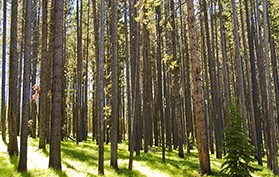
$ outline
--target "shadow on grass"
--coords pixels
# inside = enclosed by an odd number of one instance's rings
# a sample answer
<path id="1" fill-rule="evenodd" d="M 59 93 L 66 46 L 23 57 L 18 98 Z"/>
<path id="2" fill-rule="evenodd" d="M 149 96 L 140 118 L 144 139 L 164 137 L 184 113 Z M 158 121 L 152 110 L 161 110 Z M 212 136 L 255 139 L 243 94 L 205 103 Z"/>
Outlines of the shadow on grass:
<path id="1" fill-rule="evenodd" d="M 87 164 L 92 166 L 93 165 L 97 165 L 97 155 L 92 153 L 86 149 L 85 150 L 79 149 L 78 150 L 74 148 L 68 148 L 62 147 L 62 152 L 64 156 L 69 158 L 71 159 L 75 159 L 75 160 L 87 163 Z"/>
<path id="2" fill-rule="evenodd" d="M 57 176 L 62 177 L 68 177 L 68 175 L 63 171 L 53 170 Z"/>
<path id="3" fill-rule="evenodd" d="M 32 177 L 32 175 L 28 172 L 18 172 L 20 173 L 22 177 Z"/>
<path id="4" fill-rule="evenodd" d="M 10 163 L 13 165 L 15 170 L 17 170 L 19 161 L 19 156 L 15 155 L 9 155 Z"/>
<path id="5" fill-rule="evenodd" d="M 200 166 L 199 165 L 198 155 L 195 153 L 190 153 L 185 155 L 185 158 L 178 158 L 177 152 L 173 152 L 167 152 L 166 158 L 164 162 L 162 160 L 160 152 L 155 152 L 142 153 L 141 156 L 137 156 L 136 155 L 135 160 L 140 162 L 145 163 L 145 165 L 154 170 L 161 171 L 172 176 L 175 174 L 178 176 L 182 176 L 193 177 L 198 175 L 199 173 Z M 217 177 L 225 176 L 225 174 L 219 173 L 221 172 L 215 169 L 212 169 L 212 174 L 210 175 L 213 175 Z"/>
<path id="6" fill-rule="evenodd" d="M 138 171 L 134 169 L 132 171 L 126 168 L 118 168 L 120 169 L 116 170 L 119 175 L 121 175 L 129 177 L 143 177 L 146 175 L 144 175 Z"/>

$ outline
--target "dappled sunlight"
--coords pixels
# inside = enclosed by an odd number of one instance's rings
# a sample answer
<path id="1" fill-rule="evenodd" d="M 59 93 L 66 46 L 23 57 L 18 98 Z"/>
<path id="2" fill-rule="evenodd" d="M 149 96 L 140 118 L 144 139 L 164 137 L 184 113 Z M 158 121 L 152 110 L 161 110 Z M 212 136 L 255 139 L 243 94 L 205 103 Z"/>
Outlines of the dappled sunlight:
<path id="1" fill-rule="evenodd" d="M 134 168 L 139 171 L 144 175 L 146 176 L 159 177 L 168 177 L 170 176 L 162 171 L 155 170 L 150 168 L 151 167 L 146 166 L 144 162 L 139 162 L 135 161 L 134 164 Z"/>
<path id="2" fill-rule="evenodd" d="M 30 146 L 30 144 L 29 143 L 28 150 L 28 155 L 27 159 L 28 169 L 46 169 L 48 168 L 48 164 L 49 160 L 47 156 L 43 153 L 43 150 L 39 150 L 38 147 Z"/>
<path id="3" fill-rule="evenodd" d="M 28 173 L 18 173 L 17 170 L 18 161 L 19 157 L 9 157 L 7 150 L 7 146 L 0 140 L 0 159 L 1 163 L 0 170 L 0 176 L 25 177 L 91 177 L 98 176 L 98 147 L 95 142 L 90 141 L 86 142 L 81 142 L 77 146 L 75 142 L 67 141 L 63 141 L 61 145 L 62 167 L 63 172 L 56 171 L 52 169 L 48 169 L 48 163 L 49 159 L 48 154 L 48 144 L 45 150 L 38 149 L 38 139 L 28 138 Z M 139 156 L 135 156 L 133 164 L 133 171 L 128 170 L 129 156 L 129 152 L 127 149 L 128 145 L 124 143 L 118 145 L 118 171 L 110 167 L 110 144 L 105 145 L 105 158 L 104 162 L 105 172 L 104 176 L 107 177 L 115 176 L 128 177 L 177 177 L 181 176 L 194 177 L 199 177 L 199 162 L 196 148 L 188 154 L 185 154 L 185 158 L 179 158 L 177 149 L 172 151 L 173 152 L 166 151 L 166 157 L 165 162 L 162 161 L 161 154 L 161 147 L 152 147 L 149 152 L 143 153 Z M 220 168 L 224 160 L 215 158 L 215 155 L 210 155 L 211 160 L 212 176 L 221 177 L 225 175 L 220 173 Z M 252 177 L 273 176 L 271 171 L 266 169 L 265 164 L 262 168 L 255 164 L 255 165 L 264 170 L 254 173 Z"/>

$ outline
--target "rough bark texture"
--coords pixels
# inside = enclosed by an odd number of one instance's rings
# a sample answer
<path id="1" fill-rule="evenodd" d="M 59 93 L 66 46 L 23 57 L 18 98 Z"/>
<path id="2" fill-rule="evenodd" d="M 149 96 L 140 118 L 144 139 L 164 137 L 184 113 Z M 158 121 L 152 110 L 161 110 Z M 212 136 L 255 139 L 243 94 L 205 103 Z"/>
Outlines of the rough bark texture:
<path id="1" fill-rule="evenodd" d="M 76 104 L 77 102 L 76 110 L 77 108 L 76 122 L 75 127 L 76 125 L 76 142 L 77 144 L 82 140 L 81 136 L 82 138 L 82 117 L 83 119 L 82 112 L 82 70 L 83 72 L 82 65 L 82 19 L 81 14 L 82 8 L 82 1 L 78 0 L 77 0 L 76 4 L 77 8 L 77 87 L 76 94 L 77 92 L 76 99 Z"/>
<path id="2" fill-rule="evenodd" d="M 98 172 L 100 175 L 104 174 L 104 116 L 103 109 L 104 111 L 103 105 L 104 107 L 104 65 L 105 47 L 104 43 L 105 29 L 105 19 L 106 21 L 105 14 L 105 2 L 106 1 L 102 0 L 100 2 L 100 22 L 99 20 L 100 28 L 100 35 L 99 42 L 100 40 L 99 53 L 99 59 L 97 67 L 98 69 L 98 80 L 97 87 L 98 103 L 97 101 L 98 109 L 98 144 L 99 148 L 98 161 Z"/>
<path id="3" fill-rule="evenodd" d="M 6 85 L 6 37 L 7 31 L 6 33 L 7 23 L 7 0 L 3 0 L 3 23 L 2 42 L 2 75 L 1 94 L 1 126 L 2 138 L 3 142 L 6 142 L 6 95 L 5 97 Z"/>
<path id="4" fill-rule="evenodd" d="M 48 85 L 47 76 L 50 71 L 49 70 L 50 67 L 47 56 L 47 6 L 48 2 L 47 0 L 43 0 L 42 3 L 42 49 L 41 53 L 42 53 L 41 63 L 40 82 L 40 87 L 39 108 L 39 117 L 40 115 L 39 124 L 39 148 L 45 149 L 46 139 L 46 134 L 47 106 L 47 101 Z"/>
<path id="5" fill-rule="evenodd" d="M 31 1 L 26 1 L 25 6 L 26 4 L 25 21 L 25 34 L 24 55 L 24 66 L 23 93 L 23 101 L 22 114 L 21 129 L 20 150 L 20 157 L 19 162 L 18 171 L 23 172 L 27 171 L 27 148 L 28 128 L 28 122 L 30 115 L 30 86 L 31 66 L 31 24 L 32 26 L 31 19 Z"/>
<path id="6" fill-rule="evenodd" d="M 8 122 L 8 130 L 9 136 L 8 151 L 10 155 L 16 155 L 18 154 L 17 133 L 17 129 L 16 125 L 17 119 L 17 81 L 18 75 L 17 44 L 17 31 L 18 9 L 18 1 L 16 0 L 12 0 L 11 24 L 11 28 L 10 47 L 10 57 L 9 61 L 10 65 L 9 72 L 9 91 Z"/>
<path id="7" fill-rule="evenodd" d="M 194 8 L 193 1 L 191 0 L 187 0 L 188 23 L 188 29 L 190 44 L 190 51 L 192 59 L 192 66 L 193 88 L 194 111 L 194 112 L 196 120 L 197 140 L 199 159 L 201 171 L 199 172 L 203 175 L 204 174 L 208 174 L 211 172 L 210 167 L 210 162 L 208 148 L 207 131 L 207 127 L 205 118 L 204 113 L 204 104 L 202 86 L 200 72 L 201 72 L 200 67 L 200 60 L 198 52 L 198 48 L 197 39 L 195 28 L 195 21 Z"/>
<path id="8" fill-rule="evenodd" d="M 62 106 L 62 96 L 63 88 L 62 90 L 64 70 L 63 65 L 63 18 L 64 4 L 64 0 L 57 0 L 54 2 L 53 21 L 54 25 L 53 42 L 53 54 L 52 58 L 53 62 L 52 70 L 53 68 L 52 89 L 52 97 L 51 120 L 51 129 L 50 146 L 49 167 L 53 168 L 57 170 L 61 170 L 61 147 L 60 143 L 61 137 L 61 129 L 62 111 L 63 113 Z"/>
<path id="9" fill-rule="evenodd" d="M 117 22 L 118 18 L 118 12 L 117 14 L 118 4 L 118 0 L 113 0 L 112 9 L 112 37 L 112 80 L 112 115 L 111 120 L 112 118 L 111 125 L 111 160 L 110 164 L 113 168 L 118 169 L 118 165 L 117 161 L 118 157 L 117 151 L 118 135 L 118 119 L 119 115 L 118 90 L 118 29 L 117 31 L 118 26 Z"/>

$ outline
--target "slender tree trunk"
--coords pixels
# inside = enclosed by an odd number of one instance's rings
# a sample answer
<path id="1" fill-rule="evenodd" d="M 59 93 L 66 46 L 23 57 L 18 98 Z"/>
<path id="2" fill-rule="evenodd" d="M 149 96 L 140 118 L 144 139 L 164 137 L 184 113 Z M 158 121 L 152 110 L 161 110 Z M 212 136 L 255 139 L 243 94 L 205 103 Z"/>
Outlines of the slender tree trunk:
<path id="1" fill-rule="evenodd" d="M 159 115 L 161 122 L 161 139 L 162 149 L 162 157 L 163 163 L 165 160 L 165 118 L 163 112 L 163 103 L 162 99 L 163 95 L 162 90 L 163 85 L 162 84 L 162 59 L 161 52 L 162 42 L 162 38 L 161 34 L 162 32 L 162 28 L 160 24 L 161 18 L 161 6 L 159 6 L 156 8 L 157 18 L 157 22 L 156 26 L 157 30 L 157 60 L 158 84 L 158 95 L 157 99 Z"/>
<path id="2" fill-rule="evenodd" d="M 49 72 L 49 64 L 47 56 L 47 33 L 48 35 L 47 29 L 48 25 L 47 24 L 47 15 L 48 13 L 47 8 L 48 2 L 47 0 L 43 0 L 42 3 L 42 41 L 41 46 L 42 44 L 41 59 L 41 63 L 40 82 L 40 86 L 41 92 L 40 90 L 39 105 L 39 117 L 40 115 L 39 124 L 39 148 L 45 149 L 46 131 L 47 110 L 47 99 L 48 87 L 47 76 Z"/>
<path id="3" fill-rule="evenodd" d="M 271 53 L 272 71 L 274 83 L 275 91 L 276 104 L 277 118 L 276 117 L 277 123 L 278 128 L 279 126 L 279 86 L 278 73 L 277 69 L 278 71 L 277 65 L 276 54 L 274 40 L 271 36 L 271 35 L 269 32 L 270 37 L 269 35 L 270 41 L 270 47 Z M 278 133 L 278 130 L 277 131 Z"/>
<path id="4" fill-rule="evenodd" d="M 195 24 L 194 5 L 192 0 L 188 0 L 187 2 L 188 22 L 188 30 L 190 42 L 190 51 L 192 59 L 192 69 L 193 85 L 193 89 L 194 111 L 196 120 L 197 138 L 198 149 L 200 165 L 201 171 L 200 170 L 201 175 L 205 174 L 209 174 L 211 172 L 210 167 L 210 161 L 208 149 L 207 128 L 206 122 L 204 114 L 204 107 L 203 92 L 201 84 L 200 67 L 200 59 L 198 53 L 198 49 L 197 38 L 195 28 Z"/>
<path id="5" fill-rule="evenodd" d="M 149 92 L 149 85 L 150 87 L 149 81 L 150 77 L 149 68 L 149 62 L 148 47 L 147 49 L 149 34 L 147 30 L 147 26 L 144 22 L 142 25 L 143 26 L 142 41 L 142 45 L 143 65 L 143 99 L 144 99 L 143 103 L 143 107 L 144 125 L 144 152 L 148 152 L 149 138 L 148 133 L 149 135 L 149 127 L 151 115 L 150 113 L 151 109 L 151 102 Z M 143 17 L 146 21 L 146 14 L 147 10 L 145 6 L 143 8 L 144 17 Z"/>
<path id="6" fill-rule="evenodd" d="M 270 153 L 272 164 L 271 168 L 273 172 L 275 175 L 279 175 L 278 163 L 277 150 L 276 128 L 275 125 L 274 113 L 273 109 L 274 107 L 273 102 L 272 87 L 270 83 L 271 83 L 271 71 L 270 66 L 271 62 L 270 55 L 270 50 L 269 46 L 270 42 L 269 37 L 269 22 L 268 17 L 269 19 L 268 6 L 268 2 L 267 0 L 263 0 L 263 16 L 264 36 L 264 47 L 265 51 L 266 67 L 266 72 L 267 80 L 266 78 L 267 86 L 267 96 L 269 107 L 268 106 L 269 112 L 268 110 L 269 116 L 265 119 L 268 119 L 269 123 L 267 123 L 271 126 L 267 127 L 270 132 L 270 140 L 271 145 L 270 149 Z"/>
<path id="7" fill-rule="evenodd" d="M 257 58 L 257 63 L 259 75 L 259 80 L 263 81 L 264 82 L 259 82 L 261 94 L 262 106 L 263 117 L 262 117 L 264 124 L 264 134 L 265 142 L 267 146 L 267 164 L 268 168 L 272 169 L 272 163 L 270 151 L 271 151 L 271 145 L 270 132 L 269 119 L 268 121 L 270 115 L 269 104 L 268 97 L 268 93 L 267 88 L 268 90 L 266 79 L 267 79 L 266 72 L 266 68 L 264 58 L 263 49 L 262 34 L 260 25 L 261 23 L 260 18 L 260 14 L 258 1 L 254 0 L 254 7 L 255 19 L 252 20 L 255 20 L 256 30 L 256 37 L 255 41 Z"/>
<path id="8" fill-rule="evenodd" d="M 9 71 L 9 91 L 8 122 L 8 132 L 9 136 L 8 151 L 10 155 L 17 155 L 18 153 L 17 132 L 16 122 L 17 122 L 17 84 L 18 73 L 17 46 L 17 32 L 18 10 L 18 1 L 16 0 L 12 0 L 11 23 L 10 52 L 10 59 L 9 64 L 10 62 Z"/>
<path id="9" fill-rule="evenodd" d="M 128 136 L 129 148 L 127 149 L 130 149 L 131 135 L 131 106 L 130 83 L 130 70 L 129 51 L 128 34 L 128 30 L 127 23 L 128 25 L 127 18 L 127 0 L 124 0 L 124 12 L 125 30 L 125 62 L 126 78 L 126 82 L 127 90 L 126 88 L 127 106 L 127 111 L 128 129 Z"/>
<path id="10" fill-rule="evenodd" d="M 97 13 L 96 0 L 93 0 L 93 7 L 94 25 L 94 40 L 95 50 L 96 66 L 98 66 L 99 60 L 99 26 L 98 22 L 99 16 Z M 97 109 L 98 105 L 98 93 L 92 93 L 95 95 L 96 99 L 95 104 L 93 102 L 93 122 L 92 120 L 93 126 L 92 124 L 93 130 L 93 134 L 93 141 L 95 137 L 97 140 L 98 132 L 98 125 L 97 127 L 98 117 Z M 97 91 L 98 78 L 98 74 L 95 74 L 96 82 L 95 90 Z M 96 73 L 98 73 L 98 67 L 96 67 Z"/>
<path id="11" fill-rule="evenodd" d="M 223 73 L 223 79 L 225 90 L 224 89 L 225 98 L 224 102 L 225 101 L 224 105 L 225 105 L 224 121 L 224 125 L 226 128 L 226 124 L 228 117 L 229 113 L 230 101 L 230 90 L 228 72 L 227 63 L 227 59 L 226 42 L 225 33 L 224 28 L 222 15 L 223 9 L 223 7 L 220 0 L 218 0 L 219 11 L 218 16 L 219 16 L 220 30 L 221 39 L 222 55 Z"/>
<path id="12" fill-rule="evenodd" d="M 248 40 L 249 50 L 250 61 L 251 73 L 252 91 L 254 114 L 254 118 L 256 134 L 256 138 L 257 156 L 257 160 L 259 165 L 262 165 L 262 137 L 261 124 L 259 108 L 258 101 L 259 100 L 258 95 L 258 87 L 256 75 L 255 57 L 254 50 L 254 25 L 252 20 L 250 19 L 253 19 L 252 16 L 253 13 L 251 13 L 251 18 L 249 15 L 249 10 L 248 3 L 246 0 L 245 2 L 246 21 L 247 27 Z M 251 10 L 252 12 L 252 7 Z M 251 25 L 250 23 L 251 20 Z"/>
<path id="13" fill-rule="evenodd" d="M 99 42 L 100 40 L 99 51 L 99 57 L 98 66 L 97 64 L 98 72 L 97 74 L 98 78 L 97 89 L 98 103 L 97 101 L 98 109 L 98 144 L 99 148 L 98 161 L 98 173 L 101 175 L 105 174 L 104 173 L 104 110 L 104 81 L 104 68 L 105 46 L 104 42 L 105 30 L 105 22 L 106 18 L 105 11 L 105 2 L 106 1 L 102 0 L 100 2 L 100 19 L 99 23 L 100 27 L 100 35 Z"/>
<path id="14" fill-rule="evenodd" d="M 179 149 L 179 157 L 184 157 L 183 147 L 182 136 L 182 120 L 180 102 L 180 97 L 179 92 L 180 88 L 179 83 L 179 70 L 180 60 L 181 59 L 177 58 L 176 41 L 176 29 L 175 20 L 174 5 L 174 1 L 172 0 L 170 2 L 171 15 L 172 21 L 171 19 L 172 31 L 172 37 L 173 61 L 176 62 L 176 65 L 174 69 L 174 85 L 173 89 L 174 93 L 174 100 L 175 104 L 173 108 L 173 112 L 175 116 L 175 119 L 174 124 L 176 124 L 177 128 L 177 133 L 178 137 L 177 137 Z"/>
<path id="15" fill-rule="evenodd" d="M 5 94 L 6 90 L 6 40 L 7 36 L 6 38 L 7 31 L 6 33 L 7 25 L 7 0 L 3 0 L 3 24 L 2 43 L 2 77 L 1 96 L 1 124 L 2 138 L 3 142 L 6 142 L 6 98 Z"/>
<path id="16" fill-rule="evenodd" d="M 50 150 L 49 167 L 57 170 L 61 170 L 61 147 L 60 143 L 61 137 L 61 129 L 62 111 L 63 113 L 62 106 L 62 93 L 63 91 L 62 86 L 64 70 L 63 65 L 63 20 L 64 4 L 64 0 L 56 0 L 54 4 L 54 9 L 53 14 L 54 12 L 53 20 L 54 26 L 53 41 L 53 57 L 52 55 L 53 64 L 52 69 L 53 67 L 52 90 L 52 96 L 51 119 L 51 129 L 50 146 Z"/>
<path id="17" fill-rule="evenodd" d="M 207 19 L 207 13 L 206 15 L 202 15 L 206 13 L 205 10 L 204 2 L 200 0 L 199 2 L 200 4 L 200 11 L 205 13 L 201 13 L 200 16 L 201 28 L 200 26 L 201 44 L 201 57 L 203 60 L 203 64 L 204 72 L 203 77 L 205 80 L 204 84 L 203 82 L 203 86 L 205 89 L 204 93 L 205 97 L 205 101 L 206 100 L 204 104 L 205 114 L 205 119 L 206 119 L 208 123 L 209 145 L 211 153 L 212 154 L 214 154 L 214 149 L 213 130 L 213 122 L 214 120 L 212 114 L 213 111 L 212 106 L 212 98 L 210 99 L 209 95 L 210 95 L 209 91 L 211 91 L 209 88 L 211 85 L 208 72 L 208 59 L 211 57 L 207 57 L 206 53 L 206 49 L 205 30 L 204 32 L 205 26 L 205 16 Z M 210 30 L 206 29 L 208 32 L 209 34 L 209 31 Z M 208 25 L 207 23 L 207 27 L 208 29 Z"/>
<path id="18" fill-rule="evenodd" d="M 24 47 L 24 43 L 25 27 L 24 29 L 25 21 L 23 17 L 21 20 L 21 25 L 20 48 L 19 60 L 18 67 L 18 77 L 17 75 L 18 81 L 18 85 L 17 92 L 18 96 L 17 101 L 17 109 L 16 111 L 17 115 L 16 126 L 17 136 L 21 135 L 20 134 L 20 129 L 21 113 L 20 109 L 22 102 L 21 96 L 19 95 L 22 95 L 22 77 L 23 73 L 22 71 L 23 65 Z M 24 17 L 25 12 L 25 8 L 22 8 L 22 14 Z M 26 1 L 22 2 L 22 7 L 24 7 L 25 2 Z"/>
<path id="19" fill-rule="evenodd" d="M 82 0 L 77 0 L 76 4 L 77 8 L 77 89 L 76 94 L 77 92 L 76 98 L 77 108 L 76 127 L 76 143 L 78 144 L 81 140 L 81 135 L 82 137 L 81 130 L 82 114 L 82 72 L 82 19 L 81 14 L 82 8 Z"/>
<path id="20" fill-rule="evenodd" d="M 31 61 L 32 67 L 32 71 L 31 75 L 32 79 L 31 81 L 33 87 L 36 83 L 37 75 L 38 55 L 38 53 L 39 47 L 38 49 L 39 43 L 39 25 L 38 8 L 38 4 L 37 0 L 34 0 L 32 4 L 32 8 L 31 17 L 33 19 L 32 22 L 31 27 L 33 35 L 33 41 L 31 45 L 32 55 L 32 63 Z M 38 117 L 37 108 L 37 97 L 31 104 L 31 111 L 32 127 L 31 136 L 32 138 L 36 138 L 37 122 Z M 34 89 L 35 93 L 36 95 L 36 91 Z"/>
<path id="21" fill-rule="evenodd" d="M 243 123 L 245 127 L 246 125 L 246 120 L 247 114 L 246 103 L 244 86 L 243 75 L 243 66 L 241 57 L 240 52 L 240 44 L 238 30 L 238 24 L 237 17 L 235 0 L 232 0 L 233 19 L 234 30 L 234 38 L 236 46 L 236 77 L 238 93 L 240 96 L 240 103 L 242 110 L 242 114 L 245 119 Z"/>
<path id="22" fill-rule="evenodd" d="M 25 35 L 24 56 L 24 69 L 23 90 L 23 101 L 24 103 L 22 109 L 21 133 L 20 146 L 20 157 L 19 162 L 18 171 L 23 172 L 27 171 L 27 145 L 28 139 L 27 141 L 28 135 L 28 122 L 30 115 L 30 90 L 31 62 L 31 31 L 32 27 L 31 14 L 31 5 L 32 7 L 31 1 L 26 1 L 25 6 L 26 9 L 25 14 Z"/>
<path id="23" fill-rule="evenodd" d="M 117 13 L 118 7 L 118 0 L 113 0 L 112 9 L 112 35 L 111 33 L 112 41 L 112 103 L 111 128 L 111 160 L 110 164 L 113 168 L 118 169 L 118 161 L 117 163 L 118 156 L 117 152 L 118 136 L 118 130 L 119 108 L 118 103 L 119 105 L 118 98 L 118 48 L 118 11 Z"/>
<path id="24" fill-rule="evenodd" d="M 211 113 L 213 118 L 214 124 L 214 133 L 216 149 L 216 157 L 218 158 L 222 158 L 222 146 L 220 128 L 221 127 L 220 122 L 220 108 L 218 104 L 218 91 L 216 73 L 216 68 L 215 63 L 216 65 L 214 54 L 214 36 L 213 21 L 212 17 L 213 9 L 212 0 L 211 3 L 211 9 L 210 7 L 211 18 L 210 20 L 212 29 L 211 30 L 212 34 L 211 32 L 212 41 L 210 41 L 209 27 L 208 22 L 207 8 L 205 0 L 203 0 L 203 6 L 205 29 L 206 35 L 208 60 L 209 64 L 209 70 L 211 86 L 212 107 L 212 111 Z"/>

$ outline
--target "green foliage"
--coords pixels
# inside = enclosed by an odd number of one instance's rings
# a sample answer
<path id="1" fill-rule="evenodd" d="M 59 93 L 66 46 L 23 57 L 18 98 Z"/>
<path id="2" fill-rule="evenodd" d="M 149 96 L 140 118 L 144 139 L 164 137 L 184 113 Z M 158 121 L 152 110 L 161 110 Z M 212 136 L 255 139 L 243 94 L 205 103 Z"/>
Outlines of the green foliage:
<path id="1" fill-rule="evenodd" d="M 227 150 L 227 154 L 224 159 L 226 159 L 225 160 L 221 167 L 222 168 L 221 172 L 228 172 L 228 176 L 235 177 L 246 177 L 251 176 L 251 173 L 258 170 L 260 169 L 258 169 L 252 166 L 251 167 L 251 162 L 255 161 L 256 160 L 251 157 L 255 152 L 255 148 L 254 147 L 250 142 L 249 138 L 245 134 L 246 130 L 243 125 L 242 123 L 244 119 L 241 115 L 241 111 L 239 107 L 239 106 L 232 105 L 230 109 L 229 125 L 228 126 L 226 130 L 225 146 Z"/>

